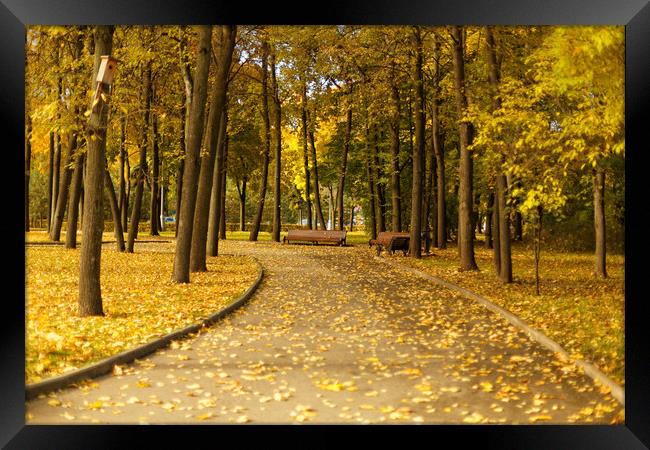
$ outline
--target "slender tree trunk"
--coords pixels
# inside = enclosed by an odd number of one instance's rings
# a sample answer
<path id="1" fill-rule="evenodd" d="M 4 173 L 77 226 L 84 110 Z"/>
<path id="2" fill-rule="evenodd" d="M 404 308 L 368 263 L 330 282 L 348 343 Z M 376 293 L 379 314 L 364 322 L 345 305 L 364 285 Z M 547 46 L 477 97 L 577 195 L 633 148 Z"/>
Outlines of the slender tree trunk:
<path id="1" fill-rule="evenodd" d="M 345 137 L 342 156 L 341 167 L 338 183 L 336 199 L 337 221 L 339 230 L 345 230 L 344 221 L 344 196 L 345 182 L 347 170 L 347 162 L 351 139 L 352 117 L 352 109 L 348 107 L 347 115 Z"/>
<path id="2" fill-rule="evenodd" d="M 70 132 L 68 138 L 68 142 L 65 159 L 64 160 L 64 165 L 60 174 L 59 188 L 59 192 L 57 196 L 56 207 L 54 213 L 54 220 L 50 236 L 52 240 L 56 242 L 60 241 L 60 236 L 65 215 L 65 211 L 67 207 L 68 191 L 72 175 L 72 169 L 69 168 L 72 164 L 75 150 L 77 146 L 77 137 L 76 132 Z"/>
<path id="3" fill-rule="evenodd" d="M 144 100 L 143 123 L 141 133 L 139 163 L 137 180 L 134 203 L 131 216 L 131 224 L 128 234 L 127 247 L 126 251 L 129 253 L 134 253 L 134 243 L 138 233 L 144 187 L 144 180 L 148 171 L 146 153 L 147 155 L 148 130 L 150 114 L 151 98 L 151 62 L 149 62 L 144 70 L 143 79 L 143 94 Z"/>
<path id="4" fill-rule="evenodd" d="M 114 224 L 114 235 L 116 239 L 117 250 L 121 252 L 125 252 L 125 245 L 123 231 L 119 215 L 119 210 L 116 196 L 112 180 L 108 168 L 106 168 L 104 178 L 104 185 L 110 205 Z"/>
<path id="5" fill-rule="evenodd" d="M 105 168 L 106 130 L 107 125 L 108 105 L 100 95 L 97 102 L 90 115 L 87 128 L 87 164 L 84 190 L 86 198 L 84 204 L 84 224 L 80 255 L 79 296 L 79 316 L 103 316 L 103 312 L 100 279 L 101 243 L 104 224 L 103 217 L 103 180 Z M 95 53 L 93 74 L 97 75 L 102 55 L 111 55 L 114 26 L 95 26 Z M 93 76 L 93 91 L 101 86 L 103 91 L 108 91 L 108 86 L 94 83 L 97 76 Z"/>
<path id="6" fill-rule="evenodd" d="M 53 213 L 52 209 L 53 199 L 53 186 L 54 164 L 54 133 L 50 131 L 49 136 L 49 142 L 48 165 L 48 202 L 47 219 L 46 230 L 49 236 L 50 231 Z"/>
<path id="7" fill-rule="evenodd" d="M 245 177 L 242 181 L 242 187 L 240 190 L 238 182 L 237 185 L 238 194 L 240 205 L 240 225 L 239 227 L 240 231 L 245 231 L 246 225 L 246 188 L 247 180 Z"/>
<path id="8" fill-rule="evenodd" d="M 535 277 L 536 295 L 540 295 L 540 285 L 539 268 L 539 264 L 541 249 L 541 236 L 542 228 L 543 210 L 541 206 L 538 206 L 537 211 L 537 217 L 536 224 L 534 232 L 534 249 L 535 271 Z"/>
<path id="9" fill-rule="evenodd" d="M 80 151 L 77 155 L 70 190 L 67 214 L 66 241 L 66 248 L 72 249 L 76 248 L 77 240 L 77 226 L 79 211 L 79 205 L 81 194 L 83 175 L 83 168 L 85 157 L 85 153 Z"/>
<path id="10" fill-rule="evenodd" d="M 501 242 L 500 229 L 500 225 L 499 221 L 501 216 L 501 211 L 499 210 L 498 193 L 497 187 L 495 185 L 495 196 L 491 220 L 492 220 L 493 248 L 493 259 L 495 271 L 498 277 L 500 277 L 501 271 L 501 253 L 500 248 Z"/>
<path id="11" fill-rule="evenodd" d="M 187 45 L 186 38 L 183 37 L 180 42 L 180 64 L 184 85 L 184 89 L 182 95 L 184 105 L 181 111 L 183 128 L 183 131 L 180 136 L 179 155 L 179 161 L 176 174 L 176 199 L 175 236 L 178 236 L 178 226 L 180 218 L 182 194 L 182 189 L 184 166 L 184 160 L 186 152 L 186 146 L 189 139 L 189 117 L 191 109 L 191 104 L 193 92 L 193 80 L 190 68 L 189 59 L 186 54 L 185 49 Z"/>
<path id="12" fill-rule="evenodd" d="M 217 148 L 216 163 L 214 166 L 213 180 L 211 194 L 207 241 L 207 254 L 210 256 L 218 256 L 219 227 L 221 218 L 222 198 L 222 191 L 223 187 L 222 178 L 224 175 L 223 171 L 225 143 L 227 131 L 227 112 L 223 111 L 220 122 L 218 143 Z"/>
<path id="13" fill-rule="evenodd" d="M 120 220 L 122 225 L 122 229 L 126 231 L 128 218 L 128 198 L 126 190 L 126 181 L 129 175 L 128 173 L 125 174 L 125 167 L 127 163 L 128 155 L 126 151 L 126 118 L 122 117 L 120 124 L 120 140 L 119 163 L 120 167 L 119 178 L 119 202 Z"/>
<path id="14" fill-rule="evenodd" d="M 236 27 L 231 25 L 221 25 L 215 28 L 219 37 L 218 42 L 216 63 L 217 67 L 215 79 L 210 98 L 210 109 L 208 117 L 208 127 L 206 145 L 208 152 L 201 157 L 198 187 L 194 217 L 190 262 L 190 271 L 195 272 L 207 271 L 206 257 L 211 194 L 213 183 L 218 183 L 217 189 L 221 189 L 221 182 L 213 179 L 215 162 L 217 151 L 221 119 L 225 109 L 229 75 L 236 35 Z"/>
<path id="15" fill-rule="evenodd" d="M 452 29 L 453 45 L 454 80 L 456 95 L 456 104 L 459 121 L 460 152 L 459 171 L 459 205 L 458 238 L 460 257 L 460 270 L 478 270 L 474 255 L 473 228 L 472 224 L 473 180 L 473 165 L 469 147 L 472 140 L 472 133 L 471 124 L 462 119 L 465 115 L 467 107 L 467 100 L 465 94 L 465 74 L 463 54 L 464 50 L 461 39 L 462 31 L 461 27 L 455 25 Z"/>
<path id="16" fill-rule="evenodd" d="M 437 177 L 436 202 L 437 232 L 436 247 L 440 249 L 446 248 L 447 235 L 446 222 L 446 201 L 445 194 L 446 190 L 445 175 L 444 152 L 443 141 L 440 130 L 439 117 L 440 75 L 439 60 L 440 56 L 439 45 L 437 36 L 434 36 L 434 91 L 432 101 L 432 136 L 433 148 L 436 161 L 436 173 Z"/>
<path id="17" fill-rule="evenodd" d="M 32 153 L 31 150 L 32 121 L 31 116 L 27 114 L 26 119 L 25 150 L 25 188 L 24 193 L 25 197 L 25 231 L 30 232 L 29 200 L 29 189 Z"/>
<path id="18" fill-rule="evenodd" d="M 262 66 L 263 73 L 262 78 L 262 113 L 264 125 L 264 148 L 262 168 L 262 176 L 257 211 L 253 221 L 249 237 L 249 241 L 257 241 L 263 213 L 265 201 L 268 177 L 268 169 L 270 157 L 270 121 L 268 103 L 268 69 L 267 65 L 268 61 L 268 45 L 266 42 L 263 47 Z"/>
<path id="19" fill-rule="evenodd" d="M 513 226 L 514 232 L 514 240 L 517 241 L 521 242 L 523 239 L 523 221 L 521 213 L 519 211 L 515 211 L 514 214 Z"/>
<path id="20" fill-rule="evenodd" d="M 502 282 L 508 283 L 512 283 L 512 274 L 511 251 L 509 213 L 506 202 L 507 182 L 505 174 L 499 174 L 497 177 L 497 193 L 499 229 L 499 237 L 501 242 L 499 246 L 500 256 L 500 269 L 499 276 Z"/>
<path id="21" fill-rule="evenodd" d="M 488 197 L 486 215 L 485 234 L 484 232 L 485 240 L 485 248 L 489 249 L 493 249 L 492 224 L 492 219 L 495 200 L 495 196 L 493 191 L 489 191 Z"/>
<path id="22" fill-rule="evenodd" d="M 418 27 L 414 27 L 413 32 L 413 43 L 416 54 L 413 70 L 413 79 L 415 82 L 415 144 L 413 148 L 412 160 L 413 168 L 412 183 L 410 245 L 409 252 L 411 257 L 417 258 L 421 258 L 421 234 L 422 212 L 422 202 L 423 198 L 422 185 L 423 176 L 422 171 L 422 164 L 425 148 L 424 131 L 425 133 L 424 101 L 423 78 L 422 68 L 423 62 L 423 53 L 421 32 Z"/>
<path id="23" fill-rule="evenodd" d="M 602 278 L 607 278 L 606 263 L 606 229 L 604 204 L 605 172 L 603 168 L 599 166 L 594 170 L 593 183 L 594 222 L 595 234 L 595 275 Z"/>
<path id="24" fill-rule="evenodd" d="M 373 147 L 374 151 L 373 156 L 373 165 L 375 185 L 376 201 L 376 222 L 378 232 L 386 232 L 386 202 L 384 185 L 381 181 L 383 173 L 381 168 L 382 166 L 380 161 L 379 148 L 379 137 L 376 131 L 376 123 L 374 127 L 375 131 L 373 134 Z"/>
<path id="25" fill-rule="evenodd" d="M 499 207 L 495 208 L 497 219 L 494 226 L 498 226 L 498 236 L 499 242 L 498 249 L 499 253 L 498 272 L 499 277 L 503 282 L 508 283 L 512 282 L 512 272 L 510 230 L 510 213 L 506 202 L 508 186 L 507 178 L 500 164 L 496 178 L 496 193 L 495 204 Z M 486 37 L 488 48 L 488 56 L 489 78 L 494 110 L 499 109 L 501 105 L 501 100 L 499 96 L 500 70 L 497 61 L 495 44 L 492 27 L 488 26 L 486 29 Z M 495 243 L 493 251 L 497 252 L 497 246 Z"/>
<path id="26" fill-rule="evenodd" d="M 368 124 L 366 124 L 365 136 L 366 138 L 365 148 L 366 152 L 366 169 L 368 186 L 369 202 L 369 213 L 364 219 L 364 227 L 367 227 L 368 218 L 370 220 L 371 239 L 376 239 L 377 235 L 376 216 L 376 211 L 377 207 L 376 204 L 375 185 L 370 152 L 370 133 Z"/>
<path id="27" fill-rule="evenodd" d="M 391 94 L 393 111 L 392 114 L 390 129 L 391 137 L 391 190 L 392 212 L 392 232 L 401 232 L 402 228 L 401 219 L 402 210 L 401 205 L 401 182 L 400 177 L 401 171 L 399 163 L 400 143 L 399 132 L 400 134 L 400 121 L 401 117 L 400 110 L 400 101 L 399 90 L 394 79 L 394 74 L 391 80 Z"/>
<path id="28" fill-rule="evenodd" d="M 435 153 L 433 149 L 433 141 L 427 151 L 427 160 L 426 181 L 424 197 L 424 210 L 423 214 L 424 218 L 425 234 L 425 247 L 426 253 L 430 252 L 431 245 L 436 245 L 435 241 L 437 240 L 436 232 L 431 233 L 431 224 L 435 223 L 431 219 L 431 212 L 435 210 L 435 205 L 432 206 L 432 202 L 435 202 L 435 192 L 436 170 Z M 433 244 L 432 240 L 431 236 L 433 236 Z"/>
<path id="29" fill-rule="evenodd" d="M 353 227 L 354 225 L 354 211 L 355 205 L 353 204 L 350 209 L 350 232 L 354 231 Z"/>
<path id="30" fill-rule="evenodd" d="M 276 53 L 274 49 L 270 56 L 271 74 L 271 89 L 274 111 L 275 156 L 274 191 L 274 206 L 272 234 L 272 240 L 276 242 L 280 242 L 281 219 L 281 145 L 282 141 L 281 118 L 281 107 L 278 90 L 278 86 L 276 76 Z"/>
<path id="31" fill-rule="evenodd" d="M 315 145 L 314 132 L 313 130 L 309 130 L 309 135 L 311 147 L 311 154 L 312 158 L 313 166 L 314 198 L 314 204 L 317 216 L 317 219 L 323 229 L 327 229 L 327 228 L 322 211 L 322 208 L 320 194 L 320 188 L 318 171 L 317 154 Z"/>
<path id="32" fill-rule="evenodd" d="M 303 89 L 301 107 L 302 130 L 303 144 L 303 152 L 305 175 L 305 190 L 307 209 L 307 224 L 310 231 L 313 227 L 312 220 L 312 207 L 310 189 L 310 181 L 309 156 L 307 136 L 308 136 L 307 124 L 306 101 L 307 103 L 306 90 L 306 81 L 303 80 Z"/>
<path id="33" fill-rule="evenodd" d="M 189 124 L 187 144 L 183 174 L 182 198 L 176 245 L 176 249 L 172 277 L 172 281 L 180 283 L 188 283 L 190 279 L 190 258 L 192 237 L 200 158 L 200 151 L 204 121 L 204 113 L 207 94 L 207 85 L 211 51 L 211 36 L 212 26 L 197 26 L 199 33 L 199 40 L 197 52 L 197 62 L 195 71 L 190 114 L 188 118 Z"/>
<path id="34" fill-rule="evenodd" d="M 219 221 L 219 239 L 224 240 L 226 239 L 226 186 L 227 176 L 228 154 L 229 135 L 226 132 L 224 143 L 224 161 L 222 175 L 221 207 L 221 217 Z"/>
<path id="35" fill-rule="evenodd" d="M 152 153 L 151 188 L 150 211 L 150 236 L 159 236 L 159 217 L 160 213 L 159 172 L 160 166 L 159 149 L 158 120 L 157 115 L 154 115 L 152 122 L 153 141 L 152 146 Z"/>

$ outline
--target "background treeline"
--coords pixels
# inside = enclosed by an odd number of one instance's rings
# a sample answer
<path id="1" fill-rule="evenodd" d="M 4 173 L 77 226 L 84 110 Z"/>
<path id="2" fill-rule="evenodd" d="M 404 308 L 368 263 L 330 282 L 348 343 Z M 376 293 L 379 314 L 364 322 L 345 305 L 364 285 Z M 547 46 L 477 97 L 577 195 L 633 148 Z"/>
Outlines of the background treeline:
<path id="1" fill-rule="evenodd" d="M 362 227 L 373 237 L 382 230 L 411 231 L 412 257 L 429 248 L 458 245 L 461 270 L 477 269 L 472 247 L 479 244 L 494 248 L 494 270 L 505 283 L 513 279 L 509 252 L 513 241 L 529 242 L 538 256 L 541 243 L 566 249 L 595 251 L 595 273 L 606 277 L 605 251 L 622 252 L 624 221 L 624 36 L 622 27 L 224 26 L 207 27 L 163 26 L 110 27 L 112 56 L 118 59 L 118 72 L 106 98 L 105 179 L 103 219 L 120 223 L 124 249 L 132 252 L 140 223 L 147 222 L 150 235 L 159 234 L 162 216 L 182 215 L 183 183 L 190 160 L 194 191 L 192 202 L 193 228 L 206 238 L 192 238 L 193 253 L 217 254 L 218 230 L 225 239 L 226 222 L 236 223 L 255 240 L 261 228 L 278 233 L 301 222 L 308 228 Z M 98 42 L 97 27 L 34 27 L 28 28 L 26 52 L 26 226 L 43 223 L 56 242 L 65 230 L 67 245 L 74 248 L 77 228 L 83 227 L 87 179 L 88 123 L 95 89 L 91 80 Z M 200 255 L 192 270 L 201 270 Z M 191 141 L 201 150 L 194 156 Z"/>

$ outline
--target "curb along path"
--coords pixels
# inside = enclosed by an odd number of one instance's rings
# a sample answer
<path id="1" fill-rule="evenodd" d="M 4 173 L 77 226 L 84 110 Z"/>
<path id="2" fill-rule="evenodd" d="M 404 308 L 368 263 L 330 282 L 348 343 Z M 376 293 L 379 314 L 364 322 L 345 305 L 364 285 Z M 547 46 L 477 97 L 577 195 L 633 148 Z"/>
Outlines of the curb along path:
<path id="1" fill-rule="evenodd" d="M 141 358 L 169 345 L 174 340 L 182 339 L 187 336 L 213 324 L 241 306 L 251 297 L 262 281 L 264 272 L 262 266 L 258 260 L 250 255 L 246 255 L 253 258 L 258 267 L 258 276 L 251 286 L 237 299 L 229 305 L 200 322 L 175 331 L 142 345 L 73 371 L 35 383 L 26 385 L 25 394 L 27 400 L 33 399 L 40 394 L 50 391 L 64 388 L 73 383 L 103 375 L 111 372 L 114 366 L 130 363 L 137 359 Z"/>

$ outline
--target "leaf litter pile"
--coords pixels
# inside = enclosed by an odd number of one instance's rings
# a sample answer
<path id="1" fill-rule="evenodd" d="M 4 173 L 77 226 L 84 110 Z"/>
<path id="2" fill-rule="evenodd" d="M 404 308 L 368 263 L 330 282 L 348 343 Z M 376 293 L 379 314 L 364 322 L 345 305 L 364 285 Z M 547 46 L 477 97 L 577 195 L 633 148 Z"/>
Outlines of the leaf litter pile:
<path id="1" fill-rule="evenodd" d="M 535 280 L 532 250 L 520 244 L 512 247 L 513 284 L 502 284 L 496 277 L 492 260 L 492 251 L 475 245 L 476 260 L 481 270 L 477 272 L 458 272 L 457 250 L 453 245 L 445 249 L 433 249 L 433 256 L 426 256 L 418 260 L 397 255 L 389 257 L 394 261 L 406 264 L 461 286 L 485 297 L 494 303 L 510 311 L 557 342 L 570 353 L 572 358 L 590 361 L 620 385 L 624 385 L 625 372 L 624 311 L 624 255 L 608 255 L 608 279 L 598 279 L 593 274 L 594 255 L 590 253 L 576 253 L 542 250 L 540 262 L 540 296 L 535 295 Z"/>
<path id="2" fill-rule="evenodd" d="M 226 255 L 207 259 L 208 272 L 191 274 L 191 284 L 176 284 L 171 282 L 174 246 L 170 243 L 138 244 L 134 254 L 121 253 L 106 245 L 102 250 L 101 271 L 102 298 L 105 316 L 80 318 L 78 314 L 78 294 L 79 252 L 52 246 L 35 246 L 26 248 L 26 382 L 31 383 L 72 370 L 140 345 L 176 330 L 198 322 L 223 308 L 239 297 L 257 278 L 258 266 L 250 257 Z"/>
<path id="3" fill-rule="evenodd" d="M 226 251 L 255 255 L 265 267 L 265 280 L 247 304 L 195 338 L 175 342 L 169 347 L 131 365 L 117 367 L 112 377 L 43 396 L 27 404 L 27 420 L 31 423 L 234 423 L 459 423 L 464 424 L 621 423 L 625 411 L 606 389 L 583 374 L 574 364 L 562 361 L 480 304 L 406 272 L 377 264 L 368 248 L 277 244 L 224 241 Z"/>

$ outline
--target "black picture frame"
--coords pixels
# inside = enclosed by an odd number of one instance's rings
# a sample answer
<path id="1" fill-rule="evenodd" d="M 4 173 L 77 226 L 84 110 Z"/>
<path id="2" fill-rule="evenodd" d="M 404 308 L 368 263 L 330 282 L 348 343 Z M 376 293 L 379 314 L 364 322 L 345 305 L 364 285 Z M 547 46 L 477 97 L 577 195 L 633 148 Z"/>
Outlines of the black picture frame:
<path id="1" fill-rule="evenodd" d="M 25 254 L 22 237 L 23 198 L 13 192 L 21 183 L 18 167 L 23 167 L 24 127 L 24 62 L 25 26 L 33 24 L 195 24 L 199 23 L 284 24 L 423 24 L 436 25 L 463 24 L 529 24 L 584 25 L 605 24 L 626 26 L 626 168 L 625 268 L 626 412 L 625 425 L 613 426 L 469 426 L 341 427 L 355 432 L 362 438 L 391 439 L 397 430 L 405 430 L 428 445 L 438 445 L 445 439 L 453 439 L 455 448 L 470 442 L 487 448 L 632 449 L 650 447 L 650 364 L 647 321 L 650 316 L 645 294 L 643 260 L 648 254 L 643 232 L 649 218 L 643 171 L 643 153 L 648 151 L 647 139 L 643 139 L 644 115 L 650 96 L 650 6 L 646 0 L 556 0 L 541 2 L 537 0 L 445 1 L 381 0 L 313 2 L 269 2 L 257 5 L 228 1 L 211 2 L 195 0 L 173 1 L 113 0 L 109 2 L 74 0 L 0 0 L 0 122 L 7 127 L 0 140 L 6 172 L 2 177 L 2 192 L 8 208 L 2 221 L 3 259 L 10 266 L 3 271 L 0 367 L 0 446 L 17 449 L 64 448 L 148 448 L 152 438 L 158 441 L 158 447 L 166 447 L 172 437 L 189 438 L 187 445 L 213 441 L 227 431 L 238 431 L 238 447 L 259 435 L 248 428 L 225 426 L 192 427 L 138 426 L 49 426 L 25 425 L 24 371 L 25 331 L 23 318 Z M 301 447 L 335 445 L 342 440 L 330 427 L 290 427 Z M 278 427 L 258 428 L 254 431 L 275 431 Z M 310 441 L 300 441 L 308 430 Z M 416 445 L 410 438 L 402 444 Z"/>

